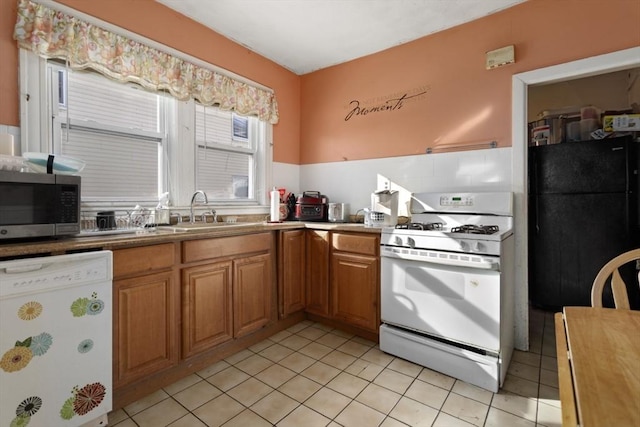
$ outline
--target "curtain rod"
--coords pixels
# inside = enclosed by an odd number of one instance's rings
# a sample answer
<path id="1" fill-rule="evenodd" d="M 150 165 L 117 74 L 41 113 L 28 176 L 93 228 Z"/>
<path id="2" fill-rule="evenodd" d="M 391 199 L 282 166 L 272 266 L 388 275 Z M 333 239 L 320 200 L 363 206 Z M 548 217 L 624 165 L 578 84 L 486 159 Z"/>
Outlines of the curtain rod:
<path id="1" fill-rule="evenodd" d="M 273 89 L 228 70 L 192 56 L 186 53 L 143 36 L 113 24 L 111 24 L 98 18 L 79 11 L 70 7 L 60 4 L 52 0 L 30 0 L 53 9 L 78 18 L 84 20 L 90 24 L 98 26 L 104 29 L 128 38 L 134 41 L 174 56 L 194 64 L 194 65 L 209 69 L 246 84 L 273 93 Z"/>

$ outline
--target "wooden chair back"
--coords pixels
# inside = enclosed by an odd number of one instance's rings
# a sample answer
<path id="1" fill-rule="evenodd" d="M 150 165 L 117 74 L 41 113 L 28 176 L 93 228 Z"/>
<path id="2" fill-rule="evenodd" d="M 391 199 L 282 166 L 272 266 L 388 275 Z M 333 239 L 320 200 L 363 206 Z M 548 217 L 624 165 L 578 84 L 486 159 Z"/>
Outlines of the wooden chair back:
<path id="1" fill-rule="evenodd" d="M 593 307 L 602 307 L 602 294 L 609 277 L 611 277 L 611 287 L 613 295 L 615 307 L 619 309 L 630 309 L 626 285 L 619 272 L 619 267 L 627 263 L 640 260 L 640 249 L 635 249 L 619 255 L 615 257 L 605 264 L 601 269 L 594 280 L 591 292 L 591 303 Z M 638 280 L 637 285 L 640 285 L 640 270 L 637 276 Z"/>

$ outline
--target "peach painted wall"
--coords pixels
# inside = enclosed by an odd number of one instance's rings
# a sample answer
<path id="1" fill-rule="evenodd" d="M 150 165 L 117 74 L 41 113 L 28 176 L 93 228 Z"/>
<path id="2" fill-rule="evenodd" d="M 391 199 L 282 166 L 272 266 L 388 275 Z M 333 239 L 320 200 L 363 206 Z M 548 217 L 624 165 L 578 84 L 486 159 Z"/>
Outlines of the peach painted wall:
<path id="1" fill-rule="evenodd" d="M 15 46 L 15 42 L 12 37 L 13 27 L 15 25 L 17 0 L 0 0 L 0 124 L 15 126 L 19 126 L 18 81 L 18 51 Z"/>
<path id="2" fill-rule="evenodd" d="M 531 0 L 502 12 L 364 58 L 299 77 L 266 59 L 151 0 L 111 0 L 107 1 L 61 0 L 64 4 L 237 73 L 274 89 L 279 102 L 281 121 L 274 128 L 274 161 L 301 164 L 388 157 L 424 153 L 426 148 L 447 144 L 466 144 L 494 140 L 501 146 L 511 146 L 511 76 L 516 73 L 640 45 L 640 3 L 636 0 Z M 0 0 L 0 124 L 19 126 L 17 51 L 12 37 L 16 0 Z M 361 107 L 373 107 L 404 94 L 414 95 L 427 92 L 405 101 L 400 109 L 352 117 L 345 122 L 351 100 L 359 100 Z M 484 69 L 485 52 L 511 44 L 516 46 L 516 64 L 488 71 Z"/>
<path id="3" fill-rule="evenodd" d="M 98 18 L 226 69 L 274 89 L 279 104 L 280 122 L 274 126 L 274 161 L 299 164 L 300 104 L 300 77 L 269 60 L 233 42 L 197 23 L 152 0 L 120 0 L 98 1 L 76 0 L 59 0 L 59 2 L 77 10 Z M 18 50 L 12 36 L 15 23 L 17 0 L 0 0 L 0 123 L 19 127 L 18 70 Z"/>
<path id="4" fill-rule="evenodd" d="M 369 56 L 302 76 L 301 164 L 390 157 L 425 153 L 425 148 L 453 144 L 468 144 L 496 140 L 499 146 L 511 146 L 511 93 L 512 75 L 522 72 L 640 45 L 640 0 L 529 0 L 524 3 L 475 21 Z M 492 70 L 485 70 L 485 52 L 513 44 L 517 63 Z M 404 102 L 400 108 L 345 118 L 352 109 L 351 101 L 358 100 L 361 107 L 376 107 L 407 92 L 408 96 L 425 93 Z"/>

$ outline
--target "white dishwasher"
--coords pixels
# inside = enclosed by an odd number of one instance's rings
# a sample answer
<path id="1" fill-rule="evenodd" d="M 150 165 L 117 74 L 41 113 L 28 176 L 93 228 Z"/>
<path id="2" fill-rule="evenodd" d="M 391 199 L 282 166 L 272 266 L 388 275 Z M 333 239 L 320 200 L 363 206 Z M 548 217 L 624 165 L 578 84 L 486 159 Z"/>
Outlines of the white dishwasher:
<path id="1" fill-rule="evenodd" d="M 107 426 L 107 413 L 112 409 L 112 255 L 109 250 L 4 261 L 0 261 L 0 426 L 56 427 L 61 426 Z"/>

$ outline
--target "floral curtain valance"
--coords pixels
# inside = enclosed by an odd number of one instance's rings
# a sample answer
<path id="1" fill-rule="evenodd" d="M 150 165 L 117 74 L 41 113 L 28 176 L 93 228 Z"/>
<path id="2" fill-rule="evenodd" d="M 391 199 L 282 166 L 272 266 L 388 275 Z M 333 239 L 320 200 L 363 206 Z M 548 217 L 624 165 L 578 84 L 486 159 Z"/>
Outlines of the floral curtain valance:
<path id="1" fill-rule="evenodd" d="M 90 68 L 119 81 L 136 83 L 150 90 L 165 90 L 179 100 L 195 99 L 205 105 L 218 104 L 223 110 L 233 110 L 242 115 L 255 115 L 261 120 L 274 124 L 278 122 L 278 109 L 274 93 L 242 82 L 220 73 L 188 62 L 182 59 L 132 40 L 29 0 L 18 0 L 18 15 L 14 36 L 20 47 L 30 50 L 44 57 L 65 59 L 72 69 Z"/>

